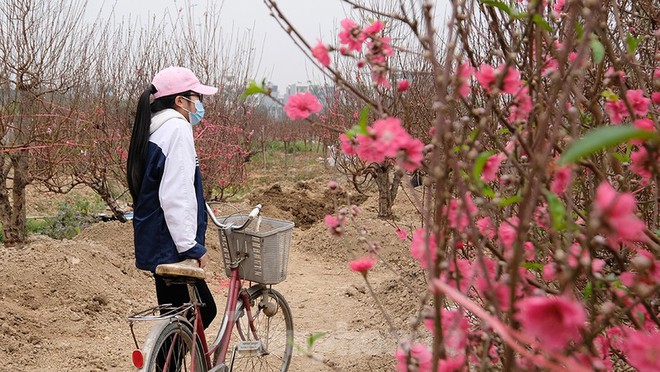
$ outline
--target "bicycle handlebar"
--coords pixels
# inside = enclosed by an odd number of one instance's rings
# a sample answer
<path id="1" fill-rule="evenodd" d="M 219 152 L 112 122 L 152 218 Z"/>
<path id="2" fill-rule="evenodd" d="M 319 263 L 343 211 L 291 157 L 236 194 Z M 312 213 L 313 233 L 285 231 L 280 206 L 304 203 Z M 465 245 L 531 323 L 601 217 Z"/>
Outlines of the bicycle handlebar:
<path id="1" fill-rule="evenodd" d="M 231 230 L 237 231 L 245 229 L 253 219 L 259 216 L 262 206 L 261 204 L 257 204 L 257 206 L 250 212 L 246 221 L 241 225 L 237 227 L 231 224 L 224 224 L 218 221 L 212 209 L 208 203 L 205 202 L 206 210 L 212 221 L 217 227 L 224 229 L 231 228 Z"/>

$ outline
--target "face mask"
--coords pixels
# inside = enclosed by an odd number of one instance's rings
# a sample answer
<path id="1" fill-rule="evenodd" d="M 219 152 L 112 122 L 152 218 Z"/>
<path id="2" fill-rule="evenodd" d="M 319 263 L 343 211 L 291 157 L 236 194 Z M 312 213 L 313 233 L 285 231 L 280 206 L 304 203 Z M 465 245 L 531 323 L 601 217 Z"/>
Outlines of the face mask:
<path id="1" fill-rule="evenodd" d="M 192 112 L 184 108 L 189 114 L 189 120 L 191 124 L 193 126 L 197 124 L 201 121 L 204 116 L 205 111 L 202 102 L 198 100 L 197 101 L 193 101 L 185 97 L 181 97 L 191 102 L 194 102 L 195 106 L 196 112 Z"/>

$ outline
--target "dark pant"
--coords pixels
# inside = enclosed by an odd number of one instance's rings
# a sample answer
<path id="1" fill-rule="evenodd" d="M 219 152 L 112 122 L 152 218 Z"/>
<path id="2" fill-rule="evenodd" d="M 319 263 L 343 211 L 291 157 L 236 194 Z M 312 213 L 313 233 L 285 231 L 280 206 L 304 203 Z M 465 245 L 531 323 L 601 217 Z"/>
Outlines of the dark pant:
<path id="1" fill-rule="evenodd" d="M 183 284 L 166 284 L 162 276 L 154 275 L 155 279 L 157 298 L 159 305 L 168 304 L 175 306 L 179 306 L 190 301 L 187 285 Z M 198 293 L 199 299 L 203 304 L 200 308 L 201 317 L 205 330 L 211 324 L 217 313 L 216 304 L 208 287 L 204 280 L 198 280 L 194 283 Z"/>

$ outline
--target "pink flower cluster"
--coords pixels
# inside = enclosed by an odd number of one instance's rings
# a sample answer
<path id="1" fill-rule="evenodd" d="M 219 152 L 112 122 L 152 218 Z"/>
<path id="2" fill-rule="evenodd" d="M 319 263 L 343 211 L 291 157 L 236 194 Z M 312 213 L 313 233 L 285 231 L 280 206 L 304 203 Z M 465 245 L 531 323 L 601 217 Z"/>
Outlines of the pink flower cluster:
<path id="1" fill-rule="evenodd" d="M 427 256 L 430 257 L 431 261 L 435 263 L 437 248 L 435 234 L 431 233 L 427 235 L 427 231 L 421 228 L 414 231 L 412 241 L 410 247 L 410 252 L 413 258 L 419 261 L 422 268 L 425 269 L 429 267 Z"/>
<path id="2" fill-rule="evenodd" d="M 607 234 L 611 242 L 615 244 L 619 242 L 643 242 L 647 240 L 645 235 L 646 225 L 640 218 L 635 215 L 636 203 L 634 196 L 630 193 L 618 193 L 608 182 L 604 181 L 598 187 L 596 191 L 596 197 L 594 211 L 594 217 L 599 218 L 604 224 L 607 229 Z"/>
<path id="3" fill-rule="evenodd" d="M 586 315 L 584 308 L 579 302 L 562 296 L 558 297 L 533 296 L 523 299 L 517 303 L 518 311 L 517 318 L 521 324 L 524 331 L 533 337 L 537 338 L 542 344 L 552 350 L 564 349 L 570 340 L 580 340 L 580 335 L 579 330 L 585 325 Z"/>
<path id="4" fill-rule="evenodd" d="M 620 124 L 625 119 L 632 114 L 641 117 L 645 117 L 648 113 L 651 101 L 651 99 L 647 98 L 642 90 L 636 89 L 638 90 L 626 90 L 626 99 L 631 108 L 632 112 L 629 111 L 625 101 L 622 100 L 617 97 L 609 97 L 605 104 L 605 108 L 610 120 L 614 124 Z"/>
<path id="5" fill-rule="evenodd" d="M 503 65 L 500 66 L 496 69 L 488 64 L 482 64 L 479 69 L 475 74 L 476 79 L 482 87 L 489 95 L 501 91 L 513 95 L 517 94 L 522 89 L 522 82 L 519 71 L 515 67 Z M 502 79 L 501 86 L 495 86 L 503 74 L 506 74 Z"/>
<path id="6" fill-rule="evenodd" d="M 311 115 L 311 114 L 320 112 L 323 108 L 317 97 L 313 94 L 309 92 L 305 92 L 290 96 L 284 107 L 284 109 L 288 117 L 292 120 L 301 119 L 305 119 Z"/>
<path id="7" fill-rule="evenodd" d="M 512 96 L 512 101 L 509 110 L 508 120 L 511 124 L 518 123 L 522 123 L 527 121 L 533 109 L 533 102 L 528 87 L 523 85 L 523 80 L 521 80 L 520 73 L 514 66 L 501 65 L 496 68 L 488 64 L 482 64 L 474 74 L 481 87 L 489 94 L 494 94 L 502 92 Z M 470 74 L 472 70 L 462 67 L 459 70 L 459 76 L 461 81 L 467 81 L 466 76 Z M 468 91 L 464 86 L 460 86 L 459 92 L 463 97 Z M 501 84 L 497 84 L 501 78 Z"/>
<path id="8" fill-rule="evenodd" d="M 402 126 L 399 119 L 390 117 L 375 121 L 367 130 L 367 134 L 358 134 L 354 139 L 350 139 L 344 134 L 340 135 L 341 147 L 344 152 L 349 155 L 355 154 L 361 159 L 367 162 L 382 162 L 387 158 L 393 158 L 399 156 L 402 167 L 409 171 L 413 171 L 419 167 L 423 159 L 423 151 L 424 145 L 421 141 L 410 136 Z"/>
<path id="9" fill-rule="evenodd" d="M 369 256 L 367 257 L 363 257 L 353 260 L 349 263 L 349 267 L 352 271 L 361 273 L 362 275 L 366 275 L 371 268 L 375 265 L 376 261 L 373 257 Z"/>
<path id="10" fill-rule="evenodd" d="M 363 28 L 354 21 L 348 18 L 340 21 L 341 29 L 338 36 L 341 46 L 339 50 L 342 55 L 352 55 L 353 52 L 362 53 L 364 43 L 367 46 L 364 60 L 358 61 L 358 67 L 364 66 L 366 62 L 371 68 L 373 80 L 378 85 L 389 88 L 391 86 L 388 77 L 388 69 L 387 59 L 393 55 L 394 51 L 389 37 L 382 36 L 382 32 L 385 26 L 383 22 L 379 20 L 375 20 L 371 25 Z M 328 54 L 328 48 L 320 40 L 317 45 L 312 49 L 312 53 L 323 66 L 328 67 L 330 63 L 330 58 Z M 399 91 L 404 91 L 408 88 L 404 85 L 398 85 Z"/>

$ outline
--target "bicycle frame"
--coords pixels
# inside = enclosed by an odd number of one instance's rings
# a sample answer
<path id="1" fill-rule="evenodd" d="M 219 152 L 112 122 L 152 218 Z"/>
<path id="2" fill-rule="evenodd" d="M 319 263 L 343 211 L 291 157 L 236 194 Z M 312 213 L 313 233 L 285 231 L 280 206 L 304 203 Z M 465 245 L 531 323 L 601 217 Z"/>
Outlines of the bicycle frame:
<path id="1" fill-rule="evenodd" d="M 192 348 L 190 354 L 190 371 L 195 372 L 197 353 L 197 338 L 199 338 L 206 364 L 210 370 L 219 371 L 231 371 L 238 346 L 235 345 L 231 355 L 231 360 L 225 365 L 233 330 L 237 319 L 237 307 L 240 299 L 243 305 L 242 309 L 246 314 L 249 329 L 244 330 L 239 328 L 239 332 L 248 332 L 253 340 L 259 340 L 251 309 L 250 298 L 254 291 L 260 291 L 267 287 L 263 284 L 256 284 L 248 288 L 244 288 L 239 272 L 239 265 L 245 259 L 240 257 L 230 264 L 230 284 L 221 327 L 212 345 L 208 346 L 202 320 L 200 314 L 201 303 L 193 282 L 189 281 L 184 282 L 188 287 L 190 302 L 180 307 L 174 315 L 156 316 L 142 316 L 147 313 L 159 311 L 161 307 L 156 307 L 129 318 L 129 321 L 144 320 L 170 319 L 170 323 L 174 321 L 186 323 L 191 328 L 193 339 Z M 173 342 L 167 353 L 165 369 L 169 366 L 175 343 Z M 250 219 L 237 229 L 243 229 L 258 213 L 259 206 L 250 214 Z M 152 337 L 157 337 L 159 333 L 154 328 L 143 344 L 148 345 Z M 131 329 L 136 346 L 136 351 L 140 351 L 131 323 Z M 220 226 L 214 215 L 210 213 L 211 217 L 216 224 Z M 194 318 L 190 319 L 191 311 Z M 210 211 L 208 204 L 206 208 Z M 233 227 L 228 225 L 228 229 Z"/>
<path id="2" fill-rule="evenodd" d="M 216 367 L 225 361 L 229 347 L 229 343 L 236 318 L 236 309 L 239 297 L 243 300 L 244 310 L 246 312 L 250 329 L 248 330 L 257 341 L 259 338 L 254 325 L 249 298 L 249 291 L 244 289 L 239 275 L 238 268 L 240 261 L 231 266 L 231 275 L 229 283 L 229 289 L 221 326 L 217 336 L 211 347 L 207 347 L 205 330 L 200 316 L 195 316 L 193 330 L 193 337 L 199 337 L 204 347 L 204 354 L 206 358 L 206 365 L 210 368 Z M 195 372 L 195 349 L 196 345 L 194 342 L 191 354 L 191 372 Z M 195 314 L 199 314 L 199 301 L 194 302 Z M 197 298 L 193 288 L 189 287 L 191 298 Z M 217 353 L 216 364 L 213 366 L 211 356 Z M 233 359 L 227 367 L 229 371 L 231 371 Z M 253 287 L 261 288 L 261 286 L 257 285 Z"/>

